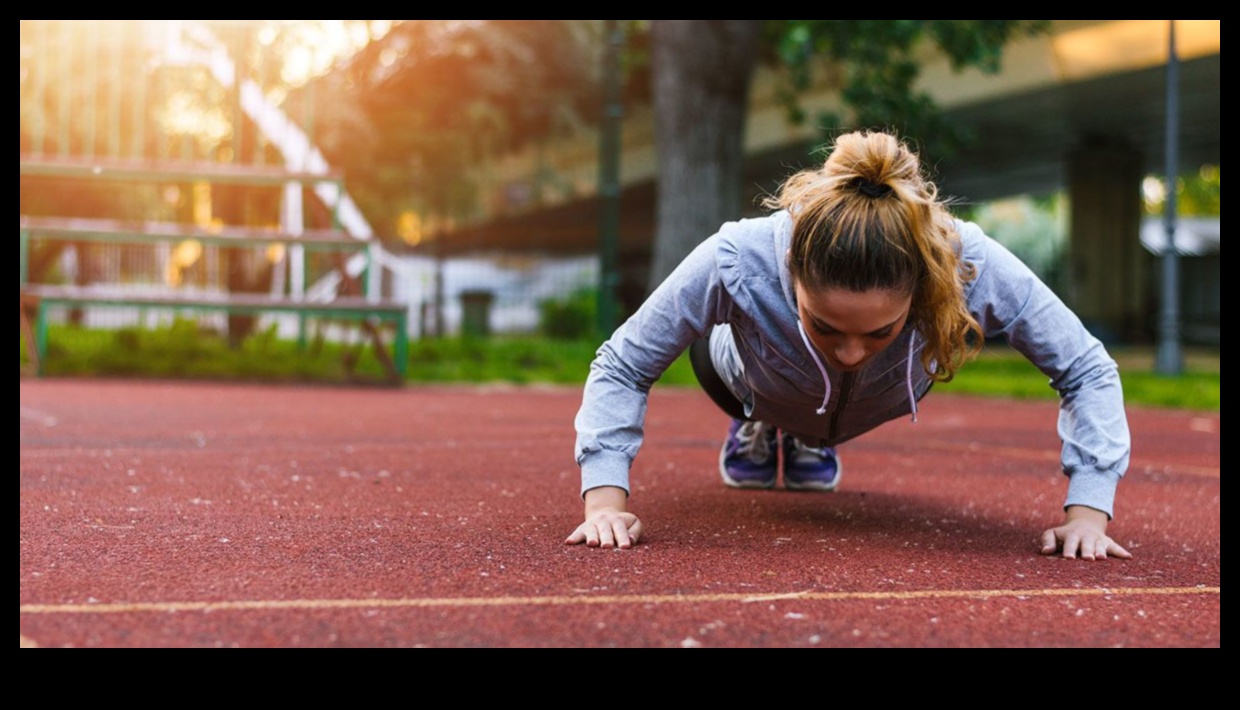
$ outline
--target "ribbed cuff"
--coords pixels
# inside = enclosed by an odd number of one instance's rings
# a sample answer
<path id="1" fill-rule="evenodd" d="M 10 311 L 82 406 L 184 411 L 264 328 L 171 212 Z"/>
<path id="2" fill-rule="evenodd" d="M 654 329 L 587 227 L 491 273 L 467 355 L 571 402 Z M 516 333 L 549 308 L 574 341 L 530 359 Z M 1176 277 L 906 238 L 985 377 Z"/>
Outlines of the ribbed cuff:
<path id="1" fill-rule="evenodd" d="M 629 493 L 629 472 L 631 461 L 626 454 L 615 451 L 602 450 L 590 454 L 587 458 L 582 460 L 581 464 L 582 496 L 590 489 L 605 486 L 612 486 L 621 488 Z"/>
<path id="2" fill-rule="evenodd" d="M 1113 506 L 1119 475 L 1111 471 L 1087 468 L 1080 468 L 1069 474 L 1069 484 L 1065 507 L 1073 505 L 1081 505 L 1096 509 L 1106 513 L 1109 519 L 1113 517 Z"/>

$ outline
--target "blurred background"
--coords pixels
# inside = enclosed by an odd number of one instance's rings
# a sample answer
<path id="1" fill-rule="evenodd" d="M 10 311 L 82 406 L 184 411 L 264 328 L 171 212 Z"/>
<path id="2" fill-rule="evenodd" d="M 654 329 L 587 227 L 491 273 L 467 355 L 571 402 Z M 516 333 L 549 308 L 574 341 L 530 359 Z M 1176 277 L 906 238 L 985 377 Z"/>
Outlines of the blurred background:
<path id="1" fill-rule="evenodd" d="M 918 148 L 945 198 L 1029 263 L 1109 346 L 1148 348 L 1166 375 L 1184 366 L 1180 347 L 1217 353 L 1219 347 L 1220 21 L 1210 21 L 679 21 L 457 20 L 83 21 L 21 20 L 20 29 L 22 371 L 38 374 L 137 374 L 401 382 L 411 379 L 583 380 L 593 349 L 695 245 L 728 220 L 761 213 L 760 200 L 794 170 L 822 161 L 821 147 L 840 131 L 871 127 L 897 131 Z"/>

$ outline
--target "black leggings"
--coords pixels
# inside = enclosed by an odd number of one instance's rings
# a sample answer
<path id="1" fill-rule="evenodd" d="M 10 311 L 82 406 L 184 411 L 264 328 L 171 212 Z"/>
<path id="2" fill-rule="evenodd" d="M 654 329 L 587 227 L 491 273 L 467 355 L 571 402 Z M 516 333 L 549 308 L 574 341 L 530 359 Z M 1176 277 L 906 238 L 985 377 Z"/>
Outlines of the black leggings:
<path id="1" fill-rule="evenodd" d="M 746 420 L 743 403 L 732 394 L 715 368 L 710 355 L 709 338 L 702 338 L 695 341 L 690 347 L 689 351 L 690 361 L 694 372 L 702 388 L 721 409 L 734 419 Z"/>

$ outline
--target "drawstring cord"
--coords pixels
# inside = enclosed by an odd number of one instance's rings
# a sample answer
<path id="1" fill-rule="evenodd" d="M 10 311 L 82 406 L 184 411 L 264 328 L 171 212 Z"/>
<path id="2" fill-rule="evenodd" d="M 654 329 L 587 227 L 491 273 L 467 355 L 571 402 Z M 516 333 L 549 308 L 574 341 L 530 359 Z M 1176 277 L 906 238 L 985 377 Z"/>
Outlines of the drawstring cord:
<path id="1" fill-rule="evenodd" d="M 801 321 L 798 319 L 797 323 L 799 333 L 806 347 L 819 370 L 824 382 L 824 392 L 822 404 L 815 412 L 820 415 L 825 414 L 831 391 L 830 379 L 825 367 L 815 348 L 810 341 Z M 917 333 L 915 329 L 910 335 L 906 369 L 906 386 L 911 410 L 912 422 L 917 423 L 918 407 L 912 380 L 913 361 L 915 353 L 915 342 Z"/>
<path id="2" fill-rule="evenodd" d="M 912 380 L 913 357 L 915 348 L 916 330 L 913 330 L 910 335 L 909 342 L 909 350 L 907 359 L 906 380 L 907 390 L 911 408 L 912 422 L 916 424 L 918 407 L 913 387 Z"/>
<path id="3" fill-rule="evenodd" d="M 807 349 L 810 353 L 822 376 L 824 381 L 824 392 L 822 404 L 815 412 L 820 415 L 825 414 L 827 405 L 829 401 L 831 389 L 830 379 L 824 365 L 819 357 L 816 349 L 809 340 L 802 323 L 798 317 L 797 325 L 800 335 Z"/>

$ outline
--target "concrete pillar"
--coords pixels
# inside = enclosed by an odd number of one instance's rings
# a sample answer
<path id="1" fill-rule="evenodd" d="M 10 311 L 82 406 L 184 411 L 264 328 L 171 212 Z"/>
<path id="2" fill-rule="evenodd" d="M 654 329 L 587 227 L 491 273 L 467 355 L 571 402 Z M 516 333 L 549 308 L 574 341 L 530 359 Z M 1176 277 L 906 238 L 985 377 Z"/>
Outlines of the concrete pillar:
<path id="1" fill-rule="evenodd" d="M 1126 145 L 1095 143 L 1078 148 L 1069 155 L 1068 184 L 1071 214 L 1068 239 L 1070 277 L 1065 299 L 1095 335 L 1105 342 L 1149 342 L 1156 317 L 1156 303 L 1151 298 L 1153 257 L 1140 243 L 1142 158 L 1139 151 Z"/>

